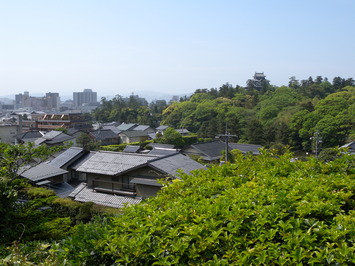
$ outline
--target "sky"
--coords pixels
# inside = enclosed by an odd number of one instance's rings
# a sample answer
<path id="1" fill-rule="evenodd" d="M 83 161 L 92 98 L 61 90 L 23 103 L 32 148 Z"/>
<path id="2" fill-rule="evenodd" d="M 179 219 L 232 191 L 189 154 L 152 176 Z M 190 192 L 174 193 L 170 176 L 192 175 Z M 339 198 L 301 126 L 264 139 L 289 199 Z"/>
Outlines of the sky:
<path id="1" fill-rule="evenodd" d="M 274 0 L 229 0 L 103 0 L 0 0 L 0 96 L 21 93 L 28 91 L 32 94 L 44 94 L 48 92 L 58 92 L 62 95 L 72 95 L 72 92 L 90 88 L 101 96 L 145 92 L 178 95 L 191 92 L 201 88 L 217 88 L 226 83 L 245 86 L 247 80 L 257 72 L 264 72 L 272 84 L 278 86 L 287 85 L 291 76 L 301 79 L 319 76 L 327 77 L 331 81 L 334 77 L 355 78 L 355 0 L 300 0 L 296 1 Z"/>

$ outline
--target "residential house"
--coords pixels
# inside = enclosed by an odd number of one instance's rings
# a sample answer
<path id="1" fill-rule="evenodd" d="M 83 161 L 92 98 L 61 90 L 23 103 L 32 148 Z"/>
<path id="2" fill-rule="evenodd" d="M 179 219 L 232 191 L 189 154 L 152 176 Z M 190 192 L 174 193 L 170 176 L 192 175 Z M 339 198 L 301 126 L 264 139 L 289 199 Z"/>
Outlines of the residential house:
<path id="1" fill-rule="evenodd" d="M 158 134 L 158 133 L 162 135 L 164 134 L 164 132 L 169 126 L 162 125 L 156 128 L 156 134 Z"/>
<path id="2" fill-rule="evenodd" d="M 101 146 L 108 145 L 112 145 L 119 144 L 120 142 L 120 137 L 111 130 L 109 129 L 98 129 L 100 130 L 92 131 L 89 134 L 91 138 L 92 138 L 94 142 L 99 142 Z"/>
<path id="3" fill-rule="evenodd" d="M 155 133 L 156 131 L 155 129 L 149 126 L 145 125 L 139 125 L 134 128 L 133 129 L 133 130 L 138 131 L 143 131 L 149 133 L 147 134 Z"/>
<path id="4" fill-rule="evenodd" d="M 123 152 L 128 153 L 139 153 L 139 152 L 141 149 L 141 147 L 137 145 L 127 145 L 123 151 Z"/>
<path id="5" fill-rule="evenodd" d="M 127 143 L 138 142 L 148 140 L 148 133 L 144 131 L 132 130 L 128 131 L 124 131 L 119 134 L 120 139 L 121 137 L 121 142 L 123 143 Z"/>
<path id="6" fill-rule="evenodd" d="M 67 181 L 67 175 L 68 171 L 44 162 L 37 165 L 18 175 L 21 177 L 25 178 L 29 180 L 34 184 L 39 186 L 53 184 L 53 185 L 62 183 Z"/>
<path id="7" fill-rule="evenodd" d="M 134 128 L 138 126 L 138 124 L 132 123 L 127 123 L 129 124 L 123 123 L 121 125 L 117 126 L 117 129 L 123 131 L 133 130 Z"/>
<path id="8" fill-rule="evenodd" d="M 157 156 L 141 154 L 124 153 L 100 151 L 95 153 L 94 155 L 78 167 L 77 171 L 82 173 L 86 180 L 87 186 L 95 191 L 115 194 L 123 196 L 138 197 L 147 197 L 155 195 L 162 185 L 157 182 L 158 179 L 163 179 L 167 177 L 175 178 L 179 178 L 178 169 L 188 174 L 193 170 L 206 168 L 204 166 L 196 162 L 188 157 L 181 154 L 176 154 L 165 156 Z"/>

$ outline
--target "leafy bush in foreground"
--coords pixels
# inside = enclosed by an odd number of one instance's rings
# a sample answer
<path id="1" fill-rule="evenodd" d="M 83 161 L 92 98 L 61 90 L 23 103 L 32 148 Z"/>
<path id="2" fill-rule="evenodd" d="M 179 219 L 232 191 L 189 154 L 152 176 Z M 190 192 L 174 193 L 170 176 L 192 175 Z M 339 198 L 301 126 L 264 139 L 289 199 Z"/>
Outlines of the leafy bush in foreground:
<path id="1" fill-rule="evenodd" d="M 181 180 L 164 187 L 159 195 L 138 205 L 126 208 L 124 215 L 110 219 L 102 219 L 88 224 L 77 226 L 75 234 L 58 244 L 53 244 L 48 253 L 48 259 L 62 261 L 70 264 L 105 265 L 115 264 L 142 265 L 202 264 L 213 265 L 251 265 L 338 264 L 355 264 L 355 194 L 355 158 L 345 154 L 334 161 L 323 163 L 315 159 L 292 162 L 290 153 L 277 158 L 265 151 L 257 157 L 237 155 L 236 163 L 213 167 L 209 170 L 196 172 L 191 176 L 184 175 Z"/>

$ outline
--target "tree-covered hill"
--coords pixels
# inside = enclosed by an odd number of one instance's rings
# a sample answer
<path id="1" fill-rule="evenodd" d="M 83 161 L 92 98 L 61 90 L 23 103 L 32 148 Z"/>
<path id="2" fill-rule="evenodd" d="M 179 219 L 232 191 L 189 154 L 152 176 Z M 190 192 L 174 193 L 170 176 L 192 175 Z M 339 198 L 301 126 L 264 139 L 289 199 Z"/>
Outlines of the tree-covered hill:
<path id="1" fill-rule="evenodd" d="M 182 179 L 164 187 L 159 195 L 138 205 L 126 208 L 123 215 L 109 219 L 100 219 L 78 227 L 71 236 L 58 243 L 41 244 L 31 252 L 28 246 L 23 247 L 24 253 L 21 253 L 21 248 L 14 248 L 13 256 L 8 256 L 7 261 L 24 258 L 29 261 L 70 265 L 206 265 L 299 265 L 303 264 L 320 265 L 349 265 L 355 263 L 355 156 L 340 153 L 336 160 L 326 163 L 313 158 L 306 161 L 292 160 L 292 155 L 288 153 L 280 157 L 264 150 L 261 155 L 256 157 L 236 154 L 236 163 L 213 167 L 204 171 L 199 171 L 190 176 L 182 174 Z M 37 250 L 41 250 L 40 257 Z"/>
<path id="2" fill-rule="evenodd" d="M 355 140 L 355 122 L 354 118 L 355 102 L 355 89 L 353 80 L 335 79 L 332 84 L 318 76 L 315 82 L 312 78 L 299 82 L 292 78 L 288 87 L 284 86 L 278 87 L 267 85 L 261 90 L 238 86 L 234 87 L 229 84 L 224 85 L 218 89 L 198 90 L 186 101 L 172 103 L 164 110 L 162 123 L 177 128 L 184 128 L 197 133 L 199 137 L 214 137 L 218 134 L 224 133 L 226 124 L 230 133 L 238 136 L 240 142 L 244 142 L 269 146 L 276 144 L 290 145 L 293 149 L 302 149 L 310 152 L 314 147 L 314 135 L 317 131 L 322 139 L 322 148 L 334 147 Z M 352 86 L 341 87 L 346 84 L 351 84 Z"/>

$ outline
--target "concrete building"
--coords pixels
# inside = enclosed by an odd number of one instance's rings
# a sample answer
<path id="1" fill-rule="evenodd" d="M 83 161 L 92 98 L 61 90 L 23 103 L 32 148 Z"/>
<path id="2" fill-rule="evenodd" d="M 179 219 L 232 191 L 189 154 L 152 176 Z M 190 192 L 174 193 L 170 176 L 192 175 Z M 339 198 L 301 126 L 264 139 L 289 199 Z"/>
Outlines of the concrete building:
<path id="1" fill-rule="evenodd" d="M 93 103 L 97 103 L 97 92 L 94 92 L 90 89 L 84 89 L 84 91 L 82 92 L 73 92 L 73 101 L 74 107 L 80 107 L 84 105 L 88 105 Z"/>

